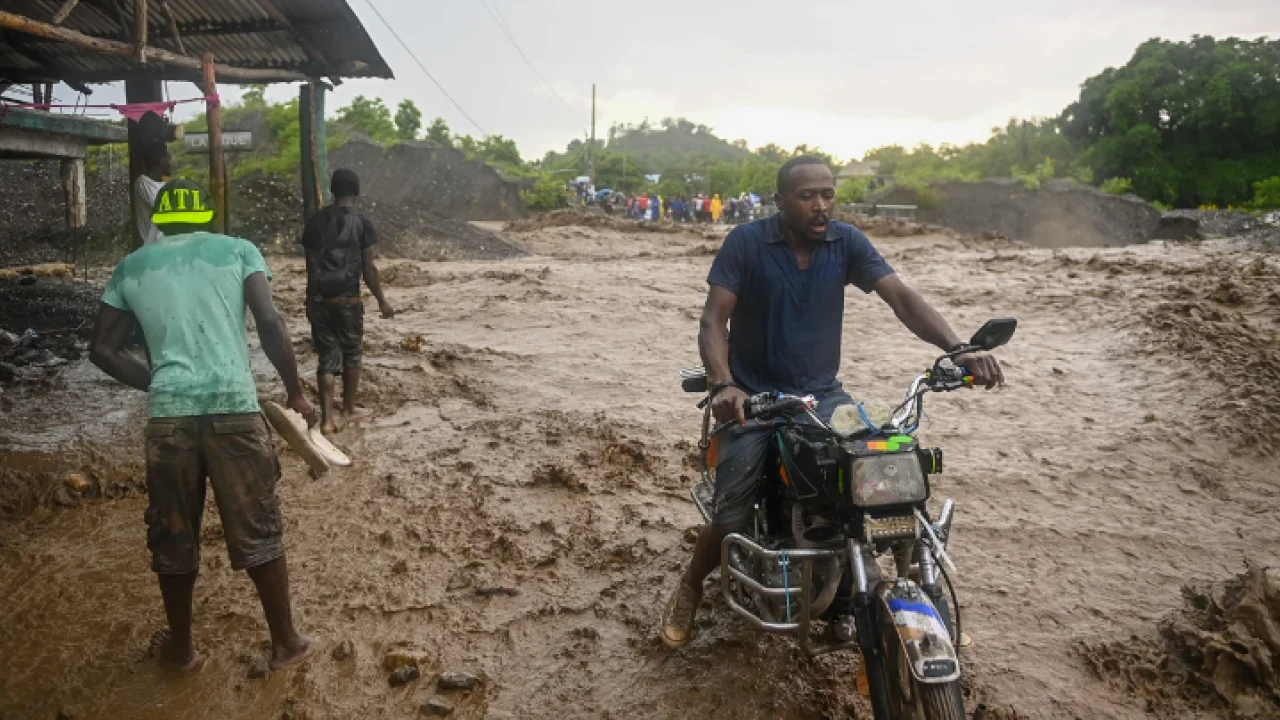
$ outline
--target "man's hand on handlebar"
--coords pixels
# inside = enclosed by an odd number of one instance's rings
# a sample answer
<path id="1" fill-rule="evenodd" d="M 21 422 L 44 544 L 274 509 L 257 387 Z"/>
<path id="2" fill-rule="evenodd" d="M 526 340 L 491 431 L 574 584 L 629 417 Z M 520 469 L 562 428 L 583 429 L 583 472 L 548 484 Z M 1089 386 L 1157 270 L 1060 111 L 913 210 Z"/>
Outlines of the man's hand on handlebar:
<path id="1" fill-rule="evenodd" d="M 743 390 L 735 386 L 728 386 L 716 393 L 712 401 L 712 412 L 718 423 L 735 421 L 740 425 L 746 425 L 745 406 L 748 396 Z"/>
<path id="2" fill-rule="evenodd" d="M 982 386 L 989 390 L 993 388 L 1004 384 L 1002 370 L 999 363 L 995 357 L 987 352 L 978 350 L 955 357 L 953 361 L 957 366 L 963 366 L 972 377 L 974 386 Z"/>

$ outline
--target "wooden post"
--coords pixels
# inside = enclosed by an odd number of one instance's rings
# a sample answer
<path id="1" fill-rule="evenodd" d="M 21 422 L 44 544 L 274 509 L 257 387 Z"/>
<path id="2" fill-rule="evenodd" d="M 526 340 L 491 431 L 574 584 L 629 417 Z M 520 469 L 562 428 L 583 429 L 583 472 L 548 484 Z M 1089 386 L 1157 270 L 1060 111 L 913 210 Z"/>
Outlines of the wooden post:
<path id="1" fill-rule="evenodd" d="M 87 225 L 87 211 L 85 185 L 85 162 L 83 158 L 70 158 L 61 160 L 61 175 L 66 203 L 68 229 L 77 230 L 83 228 Z"/>
<path id="2" fill-rule="evenodd" d="M 299 106 L 299 117 L 300 129 L 299 146 L 301 165 L 301 191 L 303 202 L 302 214 L 304 222 L 323 205 L 317 191 L 316 157 L 313 152 L 314 146 L 313 124 L 314 114 L 312 110 L 315 86 L 308 82 L 300 87 Z"/>
<path id="3" fill-rule="evenodd" d="M 146 64 L 146 50 L 148 39 L 148 0 L 135 0 L 134 13 L 134 34 L 136 45 L 136 60 L 141 64 Z"/>
<path id="4" fill-rule="evenodd" d="M 129 207 L 127 215 L 131 220 L 130 225 L 133 230 L 131 237 L 132 248 L 142 247 L 142 239 L 134 217 L 136 182 L 138 177 L 144 173 L 145 169 L 141 154 L 144 144 L 160 139 L 148 136 L 148 132 L 140 123 L 132 121 L 127 122 L 129 169 Z M 125 81 L 125 98 L 127 103 L 151 102 L 163 100 L 161 81 L 157 79 L 130 79 Z"/>
<path id="5" fill-rule="evenodd" d="M 312 80 L 300 88 L 299 108 L 300 134 L 301 175 L 304 221 L 329 202 L 327 146 L 324 115 L 326 87 L 322 82 Z"/>
<path id="6" fill-rule="evenodd" d="M 313 79 L 310 84 L 314 86 L 312 108 L 312 125 L 314 140 L 314 151 L 313 160 L 316 173 L 319 202 L 321 208 L 331 202 L 329 184 L 329 167 L 327 153 L 327 141 L 325 115 L 326 95 L 326 85 L 322 82 Z"/>
<path id="7" fill-rule="evenodd" d="M 217 233 L 224 233 L 227 227 L 226 204 L 225 166 L 222 143 L 221 114 L 220 103 L 209 102 L 206 110 L 209 138 L 210 166 L 209 184 L 216 206 L 212 230 Z M 212 54 L 204 53 L 201 58 L 204 82 L 203 90 L 207 96 L 217 95 L 217 89 L 214 62 Z"/>

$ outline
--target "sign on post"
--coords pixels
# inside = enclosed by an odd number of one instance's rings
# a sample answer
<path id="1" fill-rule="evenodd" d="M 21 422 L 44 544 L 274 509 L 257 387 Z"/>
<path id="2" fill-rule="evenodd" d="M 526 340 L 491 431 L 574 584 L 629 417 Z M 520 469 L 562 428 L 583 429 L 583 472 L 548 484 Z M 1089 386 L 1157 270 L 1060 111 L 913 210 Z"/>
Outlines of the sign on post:
<path id="1" fill-rule="evenodd" d="M 224 151 L 245 151 L 253 149 L 253 134 L 249 131 L 228 131 L 222 133 L 222 147 Z M 203 152 L 209 152 L 209 133 L 186 133 L 184 137 L 184 145 L 187 150 Z"/>

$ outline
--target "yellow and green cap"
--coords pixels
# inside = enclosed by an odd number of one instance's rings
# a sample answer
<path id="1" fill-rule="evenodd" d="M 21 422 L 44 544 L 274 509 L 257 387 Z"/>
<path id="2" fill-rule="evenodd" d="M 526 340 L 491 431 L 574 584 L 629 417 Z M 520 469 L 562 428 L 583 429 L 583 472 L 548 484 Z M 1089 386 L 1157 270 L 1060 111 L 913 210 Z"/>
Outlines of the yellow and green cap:
<path id="1" fill-rule="evenodd" d="M 173 224 L 203 225 L 212 222 L 214 215 L 214 200 L 212 194 L 198 183 L 187 179 L 174 179 L 162 187 L 157 194 L 153 209 L 152 221 L 158 226 Z"/>

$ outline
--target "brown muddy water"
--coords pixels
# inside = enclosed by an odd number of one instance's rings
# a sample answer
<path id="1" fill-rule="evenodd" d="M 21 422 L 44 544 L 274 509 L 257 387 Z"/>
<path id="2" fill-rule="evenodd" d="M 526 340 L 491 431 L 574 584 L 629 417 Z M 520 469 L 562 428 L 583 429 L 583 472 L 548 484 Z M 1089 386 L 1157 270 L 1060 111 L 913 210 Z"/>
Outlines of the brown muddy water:
<path id="1" fill-rule="evenodd" d="M 689 233 L 627 233 L 612 227 L 537 227 L 510 234 L 536 255 L 492 264 L 384 261 L 383 277 L 399 316 L 367 319 L 364 401 L 375 417 L 337 436 L 357 464 L 316 480 L 285 448 L 281 486 L 297 624 L 320 639 L 320 651 L 300 667 L 253 679 L 267 633 L 250 581 L 227 566 L 217 514 L 207 510 L 194 633 L 207 664 L 191 676 L 170 675 L 143 659 L 149 635 L 165 621 L 145 549 L 140 448 L 144 400 L 81 362 L 65 369 L 51 387 L 6 389 L 0 435 L 0 718 L 370 718 L 415 717 L 440 672 L 468 672 L 482 678 L 475 691 L 443 693 L 461 718 L 723 717 L 728 718 L 868 717 L 854 689 L 852 656 L 806 661 L 792 641 L 756 634 L 716 600 L 704 605 L 698 638 L 679 653 L 658 643 L 655 622 L 688 554 L 698 515 L 687 495 L 699 414 L 678 386 L 678 369 L 697 364 L 696 325 L 716 237 Z M 1000 241 L 931 234 L 877 241 L 890 262 L 964 333 L 993 316 L 1018 316 L 1020 331 L 1002 351 L 1008 387 L 933 398 L 921 437 L 946 449 L 948 466 L 934 490 L 959 502 L 953 546 L 966 628 L 977 644 L 966 660 L 970 709 L 985 702 L 992 718 L 1140 718 L 1156 707 L 1169 717 L 1228 717 L 1229 700 L 1182 691 L 1204 679 L 1162 672 L 1116 681 L 1125 647 L 1150 649 L 1167 617 L 1183 611 L 1183 587 L 1233 578 L 1247 561 L 1275 565 L 1280 549 L 1274 443 L 1280 433 L 1277 262 L 1224 244 L 1047 251 Z M 855 397 L 894 399 L 933 356 L 875 299 L 852 292 L 847 302 L 843 379 Z M 289 318 L 301 364 L 314 369 L 302 312 L 303 271 L 297 259 L 275 258 L 275 298 Z M 382 658 L 396 648 L 425 657 L 421 680 L 391 687 Z M 263 394 L 278 395 L 279 385 L 261 356 L 256 365 Z M 83 495 L 65 489 L 70 470 L 91 482 Z M 355 654 L 337 661 L 330 652 L 346 640 Z"/>

